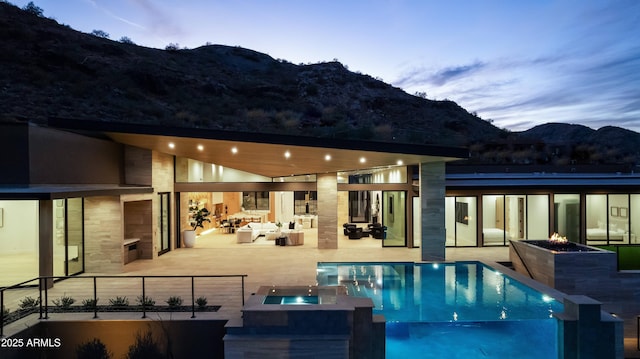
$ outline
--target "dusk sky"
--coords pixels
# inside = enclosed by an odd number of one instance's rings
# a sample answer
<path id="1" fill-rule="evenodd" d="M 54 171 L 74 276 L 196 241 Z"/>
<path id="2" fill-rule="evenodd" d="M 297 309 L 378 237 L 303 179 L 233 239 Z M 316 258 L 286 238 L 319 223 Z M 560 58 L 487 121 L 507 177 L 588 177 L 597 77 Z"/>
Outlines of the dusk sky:
<path id="1" fill-rule="evenodd" d="M 170 43 L 177 43 L 181 47 L 194 48 L 209 43 L 244 47 L 298 64 L 338 60 L 352 71 L 367 74 L 403 89 L 408 93 L 425 92 L 428 99 L 450 99 L 499 127 L 520 131 L 542 123 L 559 122 L 581 124 L 597 129 L 610 124 L 640 132 L 640 0 L 305 0 L 35 0 L 35 4 L 44 10 L 44 15 L 86 33 L 96 29 L 106 31 L 114 41 L 126 36 L 138 45 L 163 48 Z M 30 1 L 9 0 L 21 8 Z"/>

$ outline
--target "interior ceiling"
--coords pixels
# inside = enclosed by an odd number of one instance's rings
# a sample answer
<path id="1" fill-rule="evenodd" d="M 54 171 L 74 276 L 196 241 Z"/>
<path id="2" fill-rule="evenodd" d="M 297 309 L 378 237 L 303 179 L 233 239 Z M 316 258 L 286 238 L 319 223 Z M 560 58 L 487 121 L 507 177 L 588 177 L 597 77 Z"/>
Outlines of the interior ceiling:
<path id="1" fill-rule="evenodd" d="M 412 154 L 391 153 L 385 152 L 382 147 L 379 151 L 372 151 L 311 147 L 297 145 L 275 144 L 182 137 L 110 132 L 106 134 L 115 141 L 132 146 L 148 149 L 177 156 L 184 157 L 269 177 L 279 177 L 320 173 L 327 173 L 393 166 L 400 164 L 408 165 L 428 162 L 454 160 L 458 158 L 450 158 Z M 285 157 L 286 152 L 290 152 L 290 158 Z M 233 147 L 237 149 L 237 153 L 232 152 Z M 330 155 L 330 160 L 325 159 L 326 155 Z M 171 142 L 174 147 L 170 147 Z"/>

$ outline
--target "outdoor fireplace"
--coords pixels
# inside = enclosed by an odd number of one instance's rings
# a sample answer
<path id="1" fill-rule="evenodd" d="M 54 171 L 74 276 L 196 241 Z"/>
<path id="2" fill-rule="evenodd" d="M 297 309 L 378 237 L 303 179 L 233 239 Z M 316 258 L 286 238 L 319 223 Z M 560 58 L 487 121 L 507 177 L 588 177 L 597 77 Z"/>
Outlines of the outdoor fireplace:
<path id="1" fill-rule="evenodd" d="M 617 272 L 617 258 L 614 252 L 604 250 L 568 241 L 565 237 L 554 234 L 550 239 L 540 240 L 511 240 L 509 257 L 516 271 L 551 287 L 570 294 L 580 294 L 597 280 L 608 281 L 611 274 Z"/>

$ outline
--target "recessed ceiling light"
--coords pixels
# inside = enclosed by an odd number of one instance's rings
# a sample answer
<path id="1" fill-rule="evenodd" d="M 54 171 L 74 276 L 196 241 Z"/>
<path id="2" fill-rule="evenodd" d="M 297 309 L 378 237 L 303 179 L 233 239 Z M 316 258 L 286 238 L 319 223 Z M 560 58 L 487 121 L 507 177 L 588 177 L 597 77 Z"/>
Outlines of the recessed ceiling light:
<path id="1" fill-rule="evenodd" d="M 402 160 L 398 160 L 397 163 L 397 165 L 403 165 L 403 161 Z"/>
<path id="2" fill-rule="evenodd" d="M 235 154 L 239 151 L 238 150 L 237 147 L 232 147 L 231 150 L 232 153 Z"/>
<path id="3" fill-rule="evenodd" d="M 203 151 L 204 150 L 204 146 L 200 144 L 200 145 L 197 146 L 197 148 L 199 151 Z"/>
<path id="4" fill-rule="evenodd" d="M 288 158 L 286 159 L 290 158 L 291 155 L 289 151 L 286 151 L 284 154 L 285 158 Z"/>
<path id="5" fill-rule="evenodd" d="M 329 161 L 331 160 L 331 156 L 330 154 L 326 154 L 324 158 L 326 160 L 324 161 Z"/>
<path id="6" fill-rule="evenodd" d="M 361 163 L 365 163 L 366 161 L 367 160 L 363 157 L 361 157 L 359 161 Z"/>
<path id="7" fill-rule="evenodd" d="M 168 147 L 172 149 L 175 148 L 175 144 L 172 142 L 171 141 L 168 145 Z"/>

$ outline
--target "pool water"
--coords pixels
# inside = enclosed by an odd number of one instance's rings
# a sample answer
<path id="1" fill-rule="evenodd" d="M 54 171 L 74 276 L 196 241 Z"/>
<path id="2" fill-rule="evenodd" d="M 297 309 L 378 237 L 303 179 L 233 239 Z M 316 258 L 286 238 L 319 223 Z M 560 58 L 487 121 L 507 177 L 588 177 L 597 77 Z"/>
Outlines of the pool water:
<path id="1" fill-rule="evenodd" d="M 287 296 L 267 295 L 262 303 L 265 304 L 300 305 L 319 304 L 318 296 L 309 296 L 305 295 L 295 296 Z"/>
<path id="2" fill-rule="evenodd" d="M 510 277 L 478 262 L 459 262 L 455 263 L 318 263 L 317 285 L 344 285 L 351 296 L 372 298 L 374 305 L 374 313 L 384 315 L 387 322 L 387 358 L 428 358 L 499 358 L 506 357 L 529 358 L 548 358 L 557 356 L 557 324 L 551 313 L 563 311 L 562 304 Z"/>

